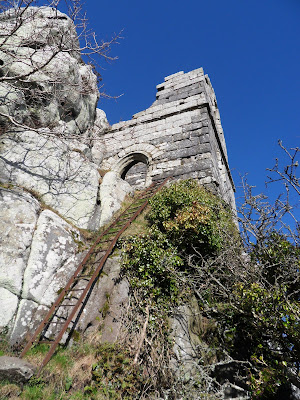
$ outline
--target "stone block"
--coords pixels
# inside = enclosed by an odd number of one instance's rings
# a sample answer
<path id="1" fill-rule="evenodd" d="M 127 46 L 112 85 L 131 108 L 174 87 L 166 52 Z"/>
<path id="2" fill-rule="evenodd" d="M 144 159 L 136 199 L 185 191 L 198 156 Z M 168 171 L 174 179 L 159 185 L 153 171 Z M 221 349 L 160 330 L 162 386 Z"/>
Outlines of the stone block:
<path id="1" fill-rule="evenodd" d="M 163 109 L 163 106 L 161 105 L 155 105 L 153 104 L 148 110 L 152 113 L 156 112 L 154 111 L 159 111 Z"/>
<path id="2" fill-rule="evenodd" d="M 15 384 L 22 384 L 28 381 L 34 374 L 37 368 L 26 361 L 25 361 L 16 357 L 0 356 L 0 380 L 7 380 Z"/>
<path id="3" fill-rule="evenodd" d="M 210 131 L 209 127 L 207 126 L 202 126 L 201 129 L 201 134 L 208 134 Z"/>
<path id="4" fill-rule="evenodd" d="M 180 115 L 178 116 L 182 118 L 178 118 L 174 120 L 173 122 L 173 126 L 176 127 L 181 126 L 181 127 L 185 125 L 190 123 L 191 121 L 191 116 L 188 114 L 183 114 L 185 115 Z"/>
<path id="5" fill-rule="evenodd" d="M 202 126 L 202 122 L 198 122 L 196 123 L 191 123 L 186 125 L 182 127 L 183 132 L 188 132 L 200 129 Z"/>
<path id="6" fill-rule="evenodd" d="M 182 112 L 198 106 L 199 104 L 199 99 L 197 98 L 191 98 L 189 97 L 184 103 L 179 105 L 178 107 L 178 111 Z"/>
<path id="7" fill-rule="evenodd" d="M 127 121 L 119 121 L 121 122 L 112 125 L 112 129 L 115 130 L 117 130 L 127 125 Z"/>
<path id="8" fill-rule="evenodd" d="M 189 138 L 190 138 L 190 134 L 189 132 L 185 132 L 183 133 L 182 131 L 173 135 L 172 136 L 172 140 L 175 141 L 183 140 Z"/>
<path id="9" fill-rule="evenodd" d="M 171 151 L 179 149 L 186 149 L 190 147 L 196 146 L 200 143 L 199 142 L 198 138 L 195 138 L 191 139 L 187 139 L 171 142 L 168 143 L 167 148 L 168 151 Z"/>
<path id="10" fill-rule="evenodd" d="M 151 121 L 153 119 L 154 113 L 147 113 L 137 118 L 137 122 L 140 123 L 146 122 L 147 121 Z M 159 112 L 161 111 L 156 111 Z"/>
<path id="11" fill-rule="evenodd" d="M 202 124 L 203 125 L 204 125 L 204 121 L 201 119 L 201 115 L 197 113 L 198 114 L 191 117 L 191 121 L 192 123 L 196 123 L 201 122 Z"/>
<path id="12" fill-rule="evenodd" d="M 173 83 L 174 82 L 167 82 L 165 85 L 166 88 L 175 90 L 186 87 L 193 84 L 201 84 L 199 83 L 203 80 L 201 78 L 197 77 L 191 79 L 188 77 L 183 77 L 179 82 L 179 80 Z"/>
<path id="13" fill-rule="evenodd" d="M 178 84 L 174 87 L 174 91 L 176 91 L 179 93 L 188 92 L 194 89 L 198 89 L 201 88 L 200 84 L 201 83 L 197 82 L 191 84 L 190 80 L 186 80 L 185 83 L 187 84 L 183 85 L 184 82 Z M 202 91 L 204 90 L 202 87 Z"/>
<path id="14" fill-rule="evenodd" d="M 188 95 L 189 96 L 191 96 L 203 93 L 203 89 L 201 88 L 197 88 L 189 90 Z"/>
<path id="15" fill-rule="evenodd" d="M 196 175 L 197 171 L 209 171 L 211 167 L 211 160 L 200 160 L 202 161 L 192 162 L 188 164 L 181 165 L 169 171 L 166 171 L 161 174 L 160 178 L 163 179 L 168 178 L 166 177 L 172 176 L 176 178 L 180 178 L 184 179 L 191 176 L 191 173 Z"/>
<path id="16" fill-rule="evenodd" d="M 196 78 L 203 77 L 204 79 L 204 73 L 203 68 L 199 68 L 199 69 L 194 70 L 190 72 L 187 74 L 190 79 L 194 79 Z"/>
<path id="17" fill-rule="evenodd" d="M 178 107 L 180 106 L 176 105 L 172 105 L 171 107 L 166 108 L 166 109 L 161 111 L 161 115 L 167 115 L 172 114 L 178 112 Z"/>
<path id="18" fill-rule="evenodd" d="M 172 74 L 164 78 L 164 80 L 165 82 L 175 78 L 181 75 L 184 75 L 184 72 L 183 71 L 179 71 L 179 72 Z"/>
<path id="19" fill-rule="evenodd" d="M 184 93 L 178 94 L 172 94 L 169 98 L 170 101 L 175 101 L 184 99 L 188 97 L 187 93 L 185 91 Z"/>
<path id="20" fill-rule="evenodd" d="M 165 91 L 160 91 L 162 92 L 157 93 L 156 98 L 160 100 L 164 100 L 169 99 L 170 95 L 171 96 L 173 92 L 172 90 L 163 90 Z"/>
<path id="21" fill-rule="evenodd" d="M 169 170 L 177 166 L 181 165 L 181 161 L 179 160 L 172 160 L 170 161 L 159 163 L 155 167 L 161 170 Z"/>
<path id="22" fill-rule="evenodd" d="M 210 141 L 209 135 L 207 134 L 203 135 L 202 134 L 199 138 L 199 142 L 200 144 L 209 143 Z"/>

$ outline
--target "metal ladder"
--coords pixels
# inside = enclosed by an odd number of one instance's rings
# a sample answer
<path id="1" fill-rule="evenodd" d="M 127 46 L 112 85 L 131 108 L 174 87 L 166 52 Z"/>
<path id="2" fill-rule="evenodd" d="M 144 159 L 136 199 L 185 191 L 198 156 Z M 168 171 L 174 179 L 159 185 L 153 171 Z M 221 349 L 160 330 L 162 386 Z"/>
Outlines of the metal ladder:
<path id="1" fill-rule="evenodd" d="M 71 323 L 73 324 L 71 331 L 68 336 L 70 337 L 75 327 L 75 324 L 79 319 L 91 294 L 93 288 L 102 271 L 106 261 L 114 249 L 119 238 L 122 234 L 145 208 L 148 204 L 148 200 L 162 188 L 170 178 L 160 181 L 155 181 L 137 197 L 130 206 L 123 211 L 98 237 L 87 253 L 66 285 L 62 290 L 59 295 L 38 327 L 25 346 L 20 356 L 22 358 L 34 344 L 43 343 L 48 343 L 50 347 L 37 373 L 38 376 L 42 369 L 48 363 Z M 55 327 L 61 326 L 54 338 L 49 339 L 46 335 L 51 325 Z M 67 317 L 60 316 L 59 311 L 67 307 L 70 308 Z M 79 281 L 84 284 L 82 288 L 76 286 Z M 79 298 L 73 295 L 79 292 Z M 76 299 L 74 305 L 70 300 Z M 95 263 L 98 266 L 93 270 Z"/>

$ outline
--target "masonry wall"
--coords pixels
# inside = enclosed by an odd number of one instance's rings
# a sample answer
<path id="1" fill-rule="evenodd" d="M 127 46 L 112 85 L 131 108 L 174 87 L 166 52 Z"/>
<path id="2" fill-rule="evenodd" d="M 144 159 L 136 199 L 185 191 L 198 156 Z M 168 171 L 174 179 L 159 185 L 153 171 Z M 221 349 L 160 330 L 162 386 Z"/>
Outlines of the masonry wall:
<path id="1" fill-rule="evenodd" d="M 102 170 L 113 170 L 121 174 L 124 170 L 124 165 L 129 169 L 135 162 L 146 162 L 148 167 L 146 185 L 155 180 L 171 176 L 177 179 L 196 178 L 202 184 L 217 192 L 230 204 L 234 207 L 234 185 L 229 168 L 225 141 L 215 95 L 208 77 L 201 68 L 188 73 L 180 72 L 173 75 L 166 77 L 163 83 L 157 85 L 156 101 L 146 110 L 135 114 L 131 120 L 115 124 L 103 137 L 103 145 L 105 149 L 105 156 L 101 166 Z M 138 158 L 141 154 L 145 158 Z M 129 161 L 124 163 L 128 157 Z"/>

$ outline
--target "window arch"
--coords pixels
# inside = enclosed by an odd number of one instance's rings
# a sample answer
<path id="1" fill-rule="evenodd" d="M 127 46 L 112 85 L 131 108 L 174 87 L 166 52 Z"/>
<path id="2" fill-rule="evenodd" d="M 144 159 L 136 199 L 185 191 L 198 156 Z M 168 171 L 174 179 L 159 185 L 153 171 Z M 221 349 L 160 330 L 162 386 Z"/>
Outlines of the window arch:
<path id="1" fill-rule="evenodd" d="M 151 183 L 150 172 L 152 162 L 151 156 L 145 152 L 131 152 L 118 161 L 117 165 L 113 168 L 119 175 L 119 176 L 133 186 L 138 188 L 147 186 Z"/>

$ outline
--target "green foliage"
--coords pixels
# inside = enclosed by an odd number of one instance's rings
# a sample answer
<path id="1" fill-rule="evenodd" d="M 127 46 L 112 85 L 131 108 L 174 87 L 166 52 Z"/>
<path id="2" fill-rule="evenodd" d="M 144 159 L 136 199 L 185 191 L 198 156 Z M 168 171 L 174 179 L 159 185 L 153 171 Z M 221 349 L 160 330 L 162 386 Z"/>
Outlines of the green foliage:
<path id="1" fill-rule="evenodd" d="M 251 250 L 251 258 L 261 266 L 261 271 L 262 275 L 267 282 L 272 285 L 280 286 L 282 290 L 288 294 L 297 293 L 297 289 L 299 284 L 300 254 L 300 248 L 292 244 L 283 234 L 273 231 L 270 235 L 264 237 L 262 242 L 256 242 Z M 300 299 L 300 294 L 296 294 L 296 298 Z"/>
<path id="2" fill-rule="evenodd" d="M 49 345 L 47 344 L 43 344 L 37 344 L 31 347 L 27 353 L 27 355 L 45 354 L 49 351 Z"/>
<path id="3" fill-rule="evenodd" d="M 196 292 L 199 305 L 208 321 L 214 321 L 214 329 L 208 334 L 202 334 L 202 340 L 207 340 L 207 344 L 217 346 L 216 355 L 222 359 L 222 354 L 228 354 L 234 359 L 248 364 L 248 383 L 253 399 L 272 399 L 280 386 L 288 382 L 291 369 L 300 369 L 300 317 L 299 292 L 300 248 L 289 240 L 281 233 L 274 231 L 258 236 L 257 241 L 249 246 L 249 259 L 246 255 L 230 213 L 222 201 L 201 187 L 195 181 L 189 180 L 175 183 L 159 192 L 150 202 L 151 208 L 147 216 L 150 226 L 147 233 L 127 239 L 124 245 L 125 253 L 123 267 L 130 280 L 132 289 L 136 290 L 143 306 L 150 303 L 153 309 L 149 321 L 157 319 L 161 325 L 169 310 L 180 301 L 187 299 L 187 294 Z M 147 330 L 151 331 L 151 322 Z"/>
<path id="4" fill-rule="evenodd" d="M 64 370 L 65 370 L 70 366 L 72 365 L 73 361 L 70 355 L 62 349 L 63 350 L 58 350 L 54 356 L 52 357 L 53 365 L 57 366 L 55 367 L 59 367 Z"/>
<path id="5" fill-rule="evenodd" d="M 123 269 L 130 278 L 131 287 L 138 289 L 142 299 L 148 299 L 150 298 L 158 304 L 163 303 L 167 300 L 172 301 L 176 301 L 179 290 L 179 283 L 176 279 L 174 273 L 177 269 L 181 267 L 183 263 L 182 259 L 177 254 L 177 250 L 161 232 L 157 229 L 151 229 L 148 234 L 137 237 L 132 237 L 127 240 L 124 247 Z"/>
<path id="6" fill-rule="evenodd" d="M 44 389 L 45 384 L 42 378 L 34 376 L 32 377 L 31 377 L 26 386 L 22 394 L 22 398 L 27 400 L 45 400 Z"/>
<path id="7" fill-rule="evenodd" d="M 236 229 L 233 223 L 231 214 L 224 204 L 219 198 L 208 191 L 193 180 L 186 180 L 177 182 L 164 189 L 160 192 L 150 201 L 151 209 L 148 215 L 149 221 L 154 225 L 170 239 L 173 244 L 178 247 L 179 251 L 190 252 L 194 247 L 200 252 L 202 256 L 211 256 L 218 253 L 225 245 L 225 240 L 224 232 L 237 234 Z"/>
<path id="8" fill-rule="evenodd" d="M 149 299 L 157 305 L 163 304 L 166 310 L 170 304 L 176 304 L 183 295 L 190 292 L 188 286 L 184 283 L 186 274 L 189 268 L 186 262 L 186 255 L 197 249 L 203 257 L 218 253 L 225 244 L 224 230 L 237 234 L 230 212 L 225 208 L 221 200 L 199 185 L 196 181 L 188 180 L 174 183 L 157 193 L 150 201 L 151 208 L 146 217 L 151 225 L 146 234 L 130 237 L 124 243 L 123 269 L 130 278 L 131 287 L 139 290 L 140 296 L 147 303 Z"/>
<path id="9" fill-rule="evenodd" d="M 65 380 L 65 390 L 68 391 L 71 389 L 73 382 L 73 378 L 69 376 L 67 376 Z"/>

